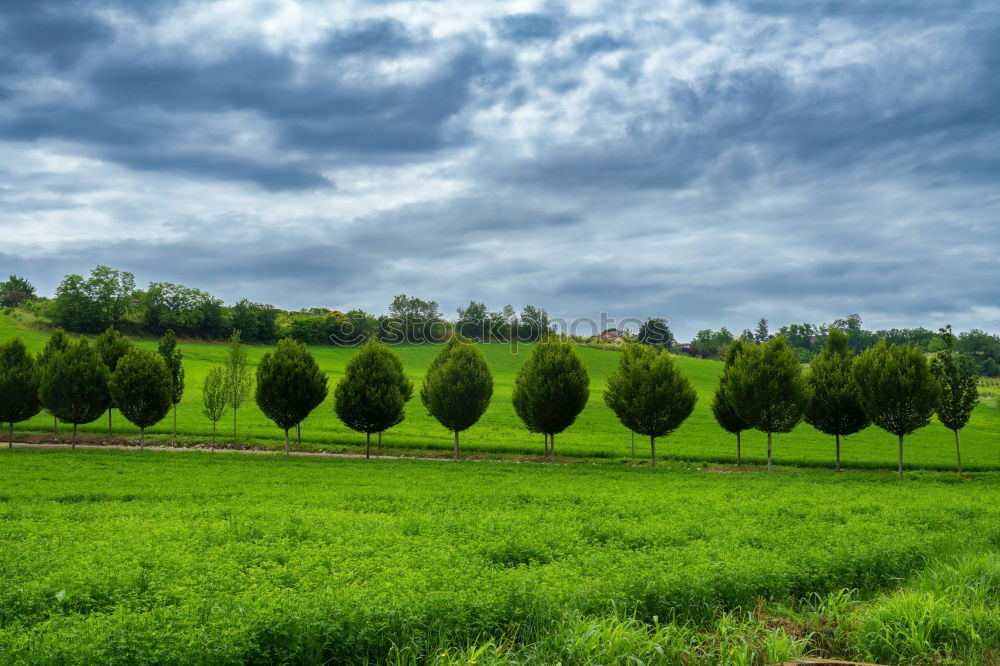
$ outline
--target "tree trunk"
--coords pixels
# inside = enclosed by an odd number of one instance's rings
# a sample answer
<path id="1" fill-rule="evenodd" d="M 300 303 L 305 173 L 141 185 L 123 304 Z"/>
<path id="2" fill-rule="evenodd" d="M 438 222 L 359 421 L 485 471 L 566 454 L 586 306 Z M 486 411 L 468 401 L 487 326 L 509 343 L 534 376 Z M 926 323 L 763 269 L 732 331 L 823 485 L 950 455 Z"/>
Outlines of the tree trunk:
<path id="1" fill-rule="evenodd" d="M 301 423 L 297 423 L 299 424 L 296 424 L 296 437 L 297 445 L 301 447 Z"/>
<path id="2" fill-rule="evenodd" d="M 140 427 L 140 451 L 144 451 L 144 427 Z"/>
<path id="3" fill-rule="evenodd" d="M 377 439 L 377 453 L 380 457 L 381 456 L 382 452 L 382 432 L 381 430 L 378 434 Z"/>
<path id="4" fill-rule="evenodd" d="M 287 427 L 285 430 L 285 455 L 289 457 L 289 430 Z"/>
<path id="5" fill-rule="evenodd" d="M 549 436 L 550 450 L 551 462 L 555 462 L 554 436 L 555 434 L 550 434 Z"/>
<path id="6" fill-rule="evenodd" d="M 214 451 L 216 436 L 216 426 L 217 422 L 213 420 L 212 423 L 212 433 L 211 446 L 211 450 Z"/>
<path id="7" fill-rule="evenodd" d="M 631 445 L 632 457 L 633 463 L 635 460 L 635 432 L 631 430 Z"/>
<path id="8" fill-rule="evenodd" d="M 839 472 L 841 471 L 840 450 L 840 435 L 839 433 L 835 435 L 836 443 L 836 471 Z"/>
<path id="9" fill-rule="evenodd" d="M 109 436 L 113 436 L 113 432 L 112 415 L 113 408 L 109 406 L 108 412 L 109 434 Z"/>
<path id="10" fill-rule="evenodd" d="M 455 429 L 454 434 L 454 449 L 453 456 L 455 460 L 458 460 L 459 452 L 459 431 Z"/>
<path id="11" fill-rule="evenodd" d="M 9 422 L 9 448 L 12 449 L 13 447 L 13 421 Z"/>
<path id="12" fill-rule="evenodd" d="M 544 456 L 548 458 L 549 452 L 549 437 L 547 433 L 543 434 L 544 438 Z"/>
<path id="13" fill-rule="evenodd" d="M 651 466 L 654 467 L 656 466 L 655 436 L 650 436 L 651 452 Z"/>
<path id="14" fill-rule="evenodd" d="M 176 441 L 177 431 L 177 420 L 176 403 L 173 403 L 173 432 L 172 436 L 174 441 Z"/>
<path id="15" fill-rule="evenodd" d="M 954 430 L 956 450 L 958 471 L 959 474 L 962 474 L 962 468 L 960 452 L 958 434 L 958 430 Z"/>
<path id="16" fill-rule="evenodd" d="M 366 433 L 366 459 L 370 459 L 370 437 L 371 433 Z"/>
<path id="17" fill-rule="evenodd" d="M 737 444 L 737 466 L 740 467 L 741 465 L 741 432 L 738 431 L 736 434 Z"/>
<path id="18" fill-rule="evenodd" d="M 234 440 L 236 439 L 237 435 L 237 416 L 236 412 L 237 410 L 234 406 L 233 413 L 233 434 Z"/>
<path id="19" fill-rule="evenodd" d="M 58 434 L 58 418 L 54 416 L 54 422 L 53 435 Z"/>
<path id="20" fill-rule="evenodd" d="M 898 478 L 902 480 L 903 470 L 903 435 L 899 433 L 898 438 Z"/>
<path id="21" fill-rule="evenodd" d="M 77 425 L 75 422 L 73 425 L 73 436 L 71 446 L 71 450 L 75 450 L 75 447 L 77 439 Z"/>
<path id="22" fill-rule="evenodd" d="M 770 472 L 772 471 L 772 433 L 768 432 L 767 435 L 767 471 Z"/>

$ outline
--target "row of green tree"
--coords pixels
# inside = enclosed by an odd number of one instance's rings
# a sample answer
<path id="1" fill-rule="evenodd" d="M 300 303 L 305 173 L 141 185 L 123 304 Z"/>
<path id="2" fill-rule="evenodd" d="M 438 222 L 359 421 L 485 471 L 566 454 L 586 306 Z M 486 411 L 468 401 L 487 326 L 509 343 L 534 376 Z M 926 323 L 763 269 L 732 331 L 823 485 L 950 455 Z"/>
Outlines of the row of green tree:
<path id="1" fill-rule="evenodd" d="M 731 344 L 712 408 L 720 427 L 736 435 L 738 465 L 742 464 L 740 440 L 741 432 L 753 428 L 767 434 L 769 471 L 772 466 L 772 436 L 791 431 L 802 419 L 835 438 L 835 467 L 840 470 L 840 438 L 874 424 L 898 437 L 898 469 L 902 475 L 904 436 L 928 424 L 933 414 L 954 431 L 958 469 L 962 471 L 958 432 L 966 424 L 978 400 L 975 371 L 966 356 L 955 351 L 951 328 L 942 330 L 945 349 L 929 361 L 917 347 L 880 343 L 856 356 L 850 348 L 846 334 L 834 328 L 808 374 L 804 373 L 793 349 L 781 335 L 761 344 L 739 340 Z M 140 447 L 144 444 L 144 430 L 163 419 L 173 405 L 176 436 L 176 408 L 185 388 L 182 358 L 172 331 L 165 334 L 156 353 L 138 350 L 111 328 L 91 347 L 85 338 L 74 344 L 58 329 L 36 360 L 18 338 L 0 346 L 0 419 L 8 422 L 11 441 L 14 423 L 34 416 L 43 407 L 60 420 L 76 426 L 91 422 L 108 409 L 110 433 L 112 405 L 140 429 Z M 287 454 L 290 434 L 327 397 L 327 379 L 306 346 L 288 337 L 263 356 L 252 378 L 238 331 L 231 338 L 225 364 L 208 372 L 203 389 L 204 413 L 215 427 L 230 408 L 236 435 L 236 412 L 252 391 L 262 412 L 284 431 Z M 674 432 L 692 413 L 698 396 L 668 351 L 638 344 L 626 346 L 617 369 L 610 374 L 603 399 L 627 429 L 650 438 L 652 465 L 656 465 L 656 440 Z M 546 455 L 555 460 L 555 436 L 571 426 L 589 399 L 589 377 L 573 345 L 553 338 L 536 346 L 516 376 L 512 399 L 514 409 L 529 431 L 543 435 Z M 366 435 L 366 456 L 371 453 L 371 434 L 380 435 L 405 419 L 405 405 L 414 391 L 400 360 L 390 348 L 372 337 L 350 360 L 335 390 L 334 412 L 348 427 Z M 492 374 L 479 348 L 454 335 L 429 366 L 419 393 L 424 406 L 454 437 L 454 457 L 459 453 L 459 433 L 476 424 L 489 405 L 493 390 Z"/>
<path id="2" fill-rule="evenodd" d="M 929 423 L 935 412 L 942 424 L 954 432 L 958 471 L 962 471 L 958 433 L 967 423 L 978 401 L 977 376 L 969 357 L 955 350 L 955 337 L 949 327 L 941 331 L 944 348 L 930 362 L 918 346 L 888 344 L 883 340 L 855 356 L 846 333 L 832 328 L 820 354 L 812 361 L 808 375 L 803 373 L 798 358 L 786 340 L 780 335 L 763 344 L 736 341 L 728 350 L 724 370 L 712 404 L 713 412 L 721 428 L 736 435 L 738 465 L 741 461 L 740 433 L 751 428 L 768 434 L 768 469 L 772 463 L 772 434 L 790 432 L 802 419 L 835 439 L 835 466 L 840 471 L 840 437 L 856 433 L 872 424 L 898 437 L 898 473 L 902 476 L 904 437 Z"/>

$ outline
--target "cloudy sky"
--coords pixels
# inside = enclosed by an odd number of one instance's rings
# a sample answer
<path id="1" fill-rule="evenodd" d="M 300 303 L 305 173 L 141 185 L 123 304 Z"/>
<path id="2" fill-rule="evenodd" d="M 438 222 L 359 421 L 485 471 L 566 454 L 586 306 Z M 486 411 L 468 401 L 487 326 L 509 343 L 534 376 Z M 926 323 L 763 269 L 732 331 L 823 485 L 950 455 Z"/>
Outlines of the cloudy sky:
<path id="1" fill-rule="evenodd" d="M 0 272 L 24 274 L 49 295 L 63 275 L 103 263 L 135 272 L 138 282 L 172 281 L 203 288 L 230 302 L 244 296 L 286 308 L 320 306 L 384 311 L 394 293 L 438 300 L 446 314 L 473 297 L 491 306 L 537 304 L 559 317 L 665 315 L 682 339 L 703 327 L 743 329 L 766 315 L 774 326 L 793 321 L 823 322 L 857 311 L 869 327 L 951 324 L 1000 331 L 1000 7 L 996 0 L 676 1 L 471 2 L 464 0 L 137 2 L 129 0 L 1 0 L 0 16 Z"/>

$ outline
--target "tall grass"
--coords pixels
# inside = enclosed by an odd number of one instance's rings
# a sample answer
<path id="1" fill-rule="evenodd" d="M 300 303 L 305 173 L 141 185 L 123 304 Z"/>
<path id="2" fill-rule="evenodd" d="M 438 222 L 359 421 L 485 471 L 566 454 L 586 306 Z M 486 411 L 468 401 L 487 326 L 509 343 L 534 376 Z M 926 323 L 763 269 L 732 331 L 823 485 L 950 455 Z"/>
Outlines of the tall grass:
<path id="1" fill-rule="evenodd" d="M 624 663 L 626 653 L 645 663 L 676 663 L 677 654 L 689 653 L 704 663 L 760 663 L 805 649 L 807 634 L 777 622 L 761 608 L 801 608 L 811 599 L 857 588 L 853 603 L 895 588 L 944 556 L 993 552 L 1000 541 L 1000 476 L 919 473 L 903 484 L 881 474 L 838 475 L 806 470 L 764 476 L 606 465 L 538 466 L 509 463 L 457 464 L 443 462 L 330 460 L 120 451 L 36 451 L 0 451 L 4 482 L 0 505 L 0 661 L 34 663 L 250 663 L 423 663 L 462 657 L 521 663 Z M 897 637 L 893 617 L 907 617 L 891 596 L 844 625 L 854 643 L 879 656 L 911 643 Z M 941 625 L 926 633 L 934 650 L 974 650 L 957 638 L 970 626 L 992 641 L 991 625 L 977 620 L 972 624 Z M 964 598 L 968 568 L 941 589 Z M 830 645 L 849 642 L 826 631 Z M 879 643 L 876 627 L 891 637 Z"/>

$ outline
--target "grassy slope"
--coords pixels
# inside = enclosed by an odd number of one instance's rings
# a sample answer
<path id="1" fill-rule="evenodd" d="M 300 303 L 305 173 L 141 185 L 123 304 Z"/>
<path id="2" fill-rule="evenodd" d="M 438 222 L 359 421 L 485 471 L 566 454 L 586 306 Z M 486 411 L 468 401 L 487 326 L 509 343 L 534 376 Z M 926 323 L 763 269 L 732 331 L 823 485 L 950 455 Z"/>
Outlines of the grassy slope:
<path id="1" fill-rule="evenodd" d="M 958 480 L 954 475 L 920 471 L 901 484 L 889 473 L 852 472 L 838 477 L 819 470 L 787 470 L 777 474 L 721 474 L 678 467 L 657 471 L 629 466 L 298 459 L 264 456 L 86 451 L 0 450 L 0 661 L 47 663 L 254 663 L 269 662 L 384 663 L 391 657 L 469 664 L 467 658 L 434 658 L 447 648 L 498 640 L 514 647 L 557 638 L 534 663 L 627 663 L 628 645 L 563 642 L 564 633 L 589 633 L 590 621 L 571 629 L 564 618 L 628 616 L 661 627 L 653 643 L 684 632 L 690 621 L 721 635 L 705 639 L 762 641 L 761 627 L 724 626 L 718 612 L 759 609 L 761 598 L 795 607 L 797 600 L 856 587 L 862 599 L 909 578 L 930 559 L 994 554 L 1000 545 L 1000 475 L 989 473 Z M 861 628 L 874 635 L 903 623 L 912 634 L 924 623 L 939 630 L 921 650 L 956 649 L 938 621 L 960 615 L 962 600 L 982 605 L 957 636 L 972 664 L 1000 645 L 995 612 L 998 571 L 996 564 L 970 584 L 978 589 L 939 601 L 922 598 L 906 607 L 872 606 Z M 889 635 L 879 655 L 907 649 L 909 635 Z M 684 663 L 752 663 L 732 654 L 703 656 Z M 679 663 L 677 657 L 659 658 L 647 635 L 650 663 Z M 927 611 L 915 627 L 908 624 L 905 613 Z M 843 645 L 860 649 L 849 624 Z M 701 649 L 687 638 L 670 650 Z M 652 627 L 634 626 L 640 640 Z M 782 660 L 788 653 L 773 653 L 766 663 Z"/>
<path id="2" fill-rule="evenodd" d="M 480 423 L 462 435 L 462 449 L 467 453 L 541 455 L 541 439 L 526 432 L 510 406 L 510 396 L 515 373 L 530 352 L 530 345 L 520 345 L 515 355 L 507 345 L 482 345 L 496 378 L 494 401 Z M 617 365 L 619 354 L 612 351 L 582 348 L 580 352 L 590 370 L 592 398 L 576 423 L 555 440 L 560 455 L 619 458 L 630 456 L 630 437 L 600 399 L 607 375 Z M 658 455 L 665 458 L 735 462 L 735 439 L 717 427 L 710 412 L 711 397 L 721 369 L 720 362 L 681 358 L 681 365 L 701 396 L 694 414 L 676 433 L 658 443 Z M 222 362 L 226 348 L 223 344 L 182 343 L 188 387 L 178 410 L 179 431 L 186 440 L 206 440 L 211 433 L 209 422 L 201 415 L 201 384 L 211 364 Z M 961 434 L 964 465 L 970 469 L 1000 469 L 1000 409 L 981 404 Z M 415 398 L 407 407 L 407 420 L 386 434 L 386 446 L 415 450 L 449 450 L 450 437 Z M 780 464 L 831 465 L 833 441 L 804 423 L 790 434 L 775 436 L 775 460 Z M 954 465 L 954 450 L 951 433 L 936 422 L 907 438 L 906 457 L 907 466 L 947 469 Z M 343 450 L 362 446 L 364 438 L 341 425 L 332 412 L 332 394 L 303 425 L 303 447 Z M 841 455 L 846 466 L 889 467 L 895 466 L 895 438 L 874 427 L 844 440 Z M 251 400 L 239 414 L 238 441 L 277 446 L 281 433 L 259 411 Z M 395 348 L 417 385 L 438 348 L 431 346 L 407 346 Z M 25 322 L 0 313 L 0 341 L 20 334 L 35 351 L 43 347 L 48 334 L 25 327 Z M 313 351 L 334 385 L 353 349 L 317 347 Z M 759 463 L 766 459 L 765 437 L 758 432 L 744 433 L 744 460 Z M 42 414 L 17 428 L 21 432 L 43 433 L 51 430 L 51 418 Z M 83 432 L 106 433 L 106 419 L 83 427 Z M 125 433 L 138 432 L 118 416 L 116 428 Z M 249 347 L 249 359 L 255 363 L 266 347 Z M 220 423 L 222 435 L 231 435 L 231 414 Z M 648 442 L 637 439 L 637 455 L 648 456 Z M 150 432 L 169 433 L 170 417 Z M 142 341 L 139 346 L 155 349 L 155 341 Z"/>

